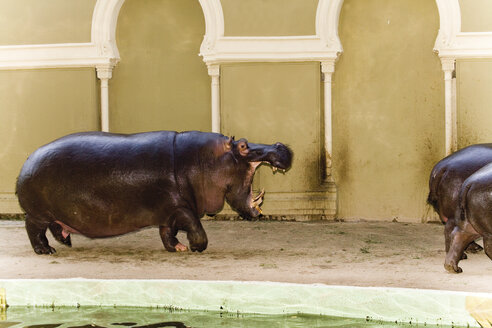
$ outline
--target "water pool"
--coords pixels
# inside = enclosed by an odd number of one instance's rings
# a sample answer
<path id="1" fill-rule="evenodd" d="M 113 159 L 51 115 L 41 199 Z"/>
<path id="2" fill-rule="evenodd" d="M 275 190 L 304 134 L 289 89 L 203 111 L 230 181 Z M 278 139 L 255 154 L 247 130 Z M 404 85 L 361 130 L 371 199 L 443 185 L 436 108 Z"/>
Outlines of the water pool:
<path id="1" fill-rule="evenodd" d="M 123 327 L 130 328 L 156 328 L 173 327 L 180 328 L 189 327 L 200 328 L 217 327 L 240 328 L 246 327 L 265 328 L 273 328 L 277 327 L 288 328 L 306 327 L 313 328 L 318 327 L 377 328 L 409 327 L 416 326 L 405 323 L 396 323 L 376 322 L 368 320 L 309 315 L 260 315 L 233 313 L 187 311 L 164 309 L 144 308 L 96 307 L 82 307 L 78 308 L 64 307 L 10 307 L 0 315 L 0 328 L 119 328 Z M 438 327 L 428 325 L 425 327 Z"/>

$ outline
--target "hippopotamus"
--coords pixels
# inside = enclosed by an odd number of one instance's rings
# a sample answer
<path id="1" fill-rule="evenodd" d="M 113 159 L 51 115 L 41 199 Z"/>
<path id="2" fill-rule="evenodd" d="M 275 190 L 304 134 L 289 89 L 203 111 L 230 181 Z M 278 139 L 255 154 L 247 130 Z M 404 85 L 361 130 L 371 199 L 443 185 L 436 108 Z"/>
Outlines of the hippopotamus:
<path id="1" fill-rule="evenodd" d="M 456 225 L 451 234 L 451 243 L 449 251 L 447 252 L 444 266 L 448 271 L 459 273 L 463 271 L 458 265 L 466 246 L 472 241 L 481 236 L 483 237 L 483 241 L 485 252 L 490 259 L 492 259 L 492 164 L 488 164 L 467 178 L 462 185 L 459 192 L 459 206 Z"/>
<path id="2" fill-rule="evenodd" d="M 120 134 L 100 132 L 81 132 L 62 137 L 35 150 L 24 163 L 17 180 L 16 191 L 20 205 L 25 212 L 25 225 L 32 247 L 37 254 L 50 254 L 56 251 L 49 244 L 45 233 L 48 228 L 57 241 L 71 247 L 70 233 L 78 233 L 91 238 L 102 238 L 120 235 L 149 226 L 158 226 L 161 239 L 166 250 L 172 252 L 189 250 L 175 238 L 178 231 L 186 231 L 190 250 L 201 252 L 207 248 L 208 239 L 199 219 L 206 214 L 213 214 L 221 211 L 225 200 L 244 220 L 260 216 L 264 191 L 254 197 L 252 190 L 252 181 L 257 167 L 264 163 L 284 172 L 290 168 L 293 155 L 291 150 L 281 142 L 270 145 L 250 143 L 245 139 L 236 140 L 221 134 L 195 131 L 182 132 L 168 131 L 157 131 L 134 134 Z"/>
<path id="3" fill-rule="evenodd" d="M 459 207 L 459 191 L 464 181 L 475 172 L 488 164 L 492 162 L 492 144 L 477 144 L 466 147 L 444 158 L 435 165 L 430 174 L 429 185 L 430 190 L 427 201 L 434 209 L 438 213 L 441 220 L 445 225 L 444 233 L 445 239 L 445 249 L 447 253 L 450 246 L 450 235 L 456 225 L 456 214 Z M 480 251 L 482 248 L 472 240 L 466 251 L 473 252 Z M 466 253 L 462 256 L 466 259 Z"/>

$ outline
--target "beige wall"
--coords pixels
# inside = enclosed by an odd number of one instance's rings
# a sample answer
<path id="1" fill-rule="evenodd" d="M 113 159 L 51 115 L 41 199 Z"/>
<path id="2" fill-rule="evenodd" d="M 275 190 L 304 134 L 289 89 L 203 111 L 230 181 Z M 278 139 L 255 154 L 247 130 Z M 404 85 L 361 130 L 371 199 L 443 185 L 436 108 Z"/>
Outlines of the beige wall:
<path id="1" fill-rule="evenodd" d="M 344 50 L 337 63 L 333 81 L 333 175 L 338 188 L 338 216 L 348 218 L 420 220 L 428 215 L 425 199 L 428 191 L 427 182 L 431 168 L 444 154 L 444 104 L 443 75 L 438 57 L 432 50 L 439 26 L 439 17 L 435 2 L 427 0 L 345 0 L 340 17 L 339 32 Z M 206 27 L 199 2 L 192 0 L 126 0 L 120 12 L 117 27 L 117 41 L 121 57 L 110 81 L 110 129 L 115 132 L 132 132 L 162 129 L 210 131 L 210 80 L 205 65 L 198 53 Z M 305 194 L 324 190 L 320 182 L 323 132 L 322 100 L 319 63 L 259 63 L 222 65 L 221 86 L 222 129 L 224 133 L 262 143 L 285 142 L 295 151 L 294 166 L 285 176 L 263 166 L 255 178 L 255 188 L 263 187 L 269 192 Z M 0 71 L 0 178 L 0 207 L 4 193 L 13 196 L 15 179 L 24 160 L 38 146 L 70 132 L 99 129 L 99 87 L 94 68 Z M 0 0 L 0 45 L 90 41 L 90 28 L 95 0 Z M 315 35 L 316 0 L 222 0 L 226 36 Z M 491 113 L 492 60 L 460 60 L 457 64 L 458 94 L 459 147 L 492 140 Z M 489 0 L 460 0 L 464 31 L 492 30 Z"/>
<path id="2" fill-rule="evenodd" d="M 316 34 L 315 27 L 315 23 L 318 0 L 221 0 L 224 16 L 225 31 L 224 32 L 226 36 L 283 36 L 306 35 L 312 35 Z"/>
<path id="3" fill-rule="evenodd" d="M 113 71 L 113 78 L 109 81 L 110 99 L 110 130 L 116 132 L 135 132 L 153 130 L 211 130 L 210 81 L 206 66 L 198 55 L 205 30 L 205 24 L 202 10 L 198 1 L 192 0 L 127 0 L 121 9 L 117 26 L 117 42 L 122 60 Z"/>
<path id="4" fill-rule="evenodd" d="M 492 60 L 459 60 L 457 63 L 457 87 L 458 95 L 457 99 L 458 113 L 458 145 L 460 149 L 471 144 L 486 142 L 492 142 Z"/>
<path id="5" fill-rule="evenodd" d="M 15 189 L 15 181 L 22 165 L 30 153 L 40 146 L 64 135 L 74 132 L 97 129 L 99 121 L 94 69 L 51 69 L 49 70 L 34 70 L 0 71 L 0 142 L 2 146 L 0 150 L 0 193 L 13 193 Z"/>
<path id="6" fill-rule="evenodd" d="M 53 43 L 86 42 L 91 42 L 91 33 L 92 15 L 96 0 L 0 0 L 0 45 L 34 44 Z"/>
<path id="7" fill-rule="evenodd" d="M 427 212 L 426 202 L 428 177 L 433 165 L 444 155 L 444 102 L 443 77 L 439 59 L 432 51 L 439 25 L 438 12 L 434 1 L 422 0 L 346 0 L 341 11 L 339 31 L 344 51 L 336 65 L 334 77 L 333 111 L 334 177 L 339 189 L 339 216 L 348 218 L 393 219 L 419 221 Z"/>
<path id="8" fill-rule="evenodd" d="M 285 176 L 279 173 L 273 175 L 270 167 L 261 167 L 255 177 L 255 188 L 264 188 L 269 192 L 302 192 L 319 190 L 321 134 L 320 127 L 320 68 L 319 63 L 253 63 L 247 64 L 226 65 L 222 66 L 222 89 L 221 93 L 222 113 L 222 131 L 227 135 L 233 135 L 239 138 L 246 138 L 250 142 L 271 144 L 278 141 L 288 145 L 294 150 L 294 159 L 292 168 Z"/>
<path id="9" fill-rule="evenodd" d="M 460 7 L 461 13 L 461 30 L 464 32 L 475 32 L 492 31 L 492 1 L 488 0 L 459 0 Z"/>

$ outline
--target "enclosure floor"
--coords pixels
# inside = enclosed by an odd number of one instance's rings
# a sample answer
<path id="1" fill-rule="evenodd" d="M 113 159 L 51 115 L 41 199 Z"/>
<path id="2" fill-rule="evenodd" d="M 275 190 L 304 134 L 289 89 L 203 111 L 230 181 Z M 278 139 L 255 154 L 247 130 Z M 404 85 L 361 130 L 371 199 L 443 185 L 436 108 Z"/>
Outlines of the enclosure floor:
<path id="1" fill-rule="evenodd" d="M 170 253 L 164 250 L 157 229 L 151 228 L 114 238 L 92 240 L 79 235 L 72 235 L 73 248 L 69 248 L 57 243 L 51 235 L 47 234 L 51 245 L 58 250 L 54 255 L 36 255 L 32 250 L 22 222 L 0 221 L 0 279 L 23 278 L 74 278 L 123 279 L 167 279 L 212 280 L 269 281 L 301 283 L 320 283 L 333 285 L 402 287 L 492 293 L 492 261 L 483 253 L 469 254 L 469 259 L 459 262 L 464 272 L 460 274 L 449 274 L 443 268 L 444 256 L 443 226 L 432 224 L 391 223 L 385 222 L 339 222 L 203 221 L 209 240 L 208 248 L 202 253 Z M 186 235 L 179 233 L 178 238 L 186 244 Z"/>

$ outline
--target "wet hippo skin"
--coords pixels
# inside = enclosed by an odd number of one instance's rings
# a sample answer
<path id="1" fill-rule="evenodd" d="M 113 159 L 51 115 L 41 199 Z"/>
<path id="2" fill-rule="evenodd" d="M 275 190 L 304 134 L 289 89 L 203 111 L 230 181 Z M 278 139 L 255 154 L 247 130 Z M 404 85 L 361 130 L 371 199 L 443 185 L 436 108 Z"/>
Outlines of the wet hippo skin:
<path id="1" fill-rule="evenodd" d="M 462 185 L 467 178 L 486 165 L 492 162 L 492 144 L 475 144 L 462 149 L 444 158 L 435 165 L 431 173 L 429 181 L 429 190 L 428 202 L 439 215 L 441 220 L 445 225 L 444 233 L 445 237 L 445 247 L 446 253 L 449 249 L 451 240 L 451 234 L 456 225 L 459 218 L 459 192 Z M 472 240 L 466 251 L 475 252 L 483 249 Z M 466 258 L 465 254 L 462 255 Z"/>
<path id="2" fill-rule="evenodd" d="M 260 205 L 263 200 L 263 192 L 254 197 L 251 185 L 256 168 L 263 163 L 284 171 L 290 168 L 293 154 L 288 147 L 280 143 L 270 145 L 249 143 L 244 139 L 237 140 L 220 134 L 192 131 L 179 133 L 172 131 L 157 131 L 134 134 L 116 134 L 100 132 L 87 132 L 68 135 L 41 147 L 32 153 L 24 164 L 18 177 L 16 192 L 21 206 L 26 214 L 26 228 L 32 247 L 37 254 L 50 254 L 56 251 L 49 245 L 45 233 L 48 228 L 57 240 L 67 246 L 71 246 L 70 233 L 79 233 L 91 238 L 102 238 L 120 235 L 149 226 L 158 226 L 164 247 L 169 251 L 184 251 L 188 249 L 175 238 L 179 230 L 186 231 L 191 251 L 204 251 L 209 241 L 199 219 L 205 215 L 220 212 L 225 201 L 245 219 L 257 218 L 261 213 Z"/>
<path id="3" fill-rule="evenodd" d="M 464 250 L 470 242 L 481 236 L 483 237 L 483 241 L 485 252 L 490 259 L 492 259 L 492 164 L 488 164 L 473 174 L 465 180 L 459 191 L 459 209 L 456 218 L 456 226 L 451 233 L 450 241 L 451 239 L 450 247 L 445 260 L 445 267 L 447 271 L 458 273 L 463 271 L 458 265 Z"/>

